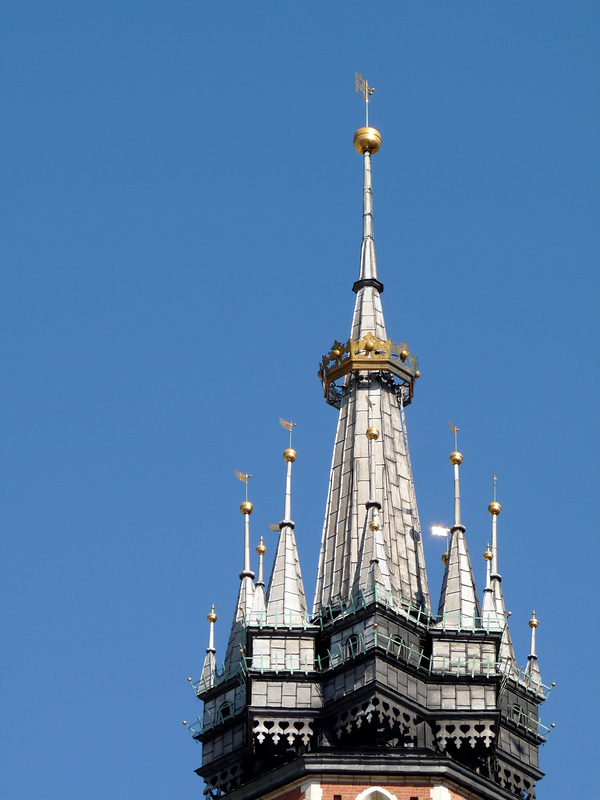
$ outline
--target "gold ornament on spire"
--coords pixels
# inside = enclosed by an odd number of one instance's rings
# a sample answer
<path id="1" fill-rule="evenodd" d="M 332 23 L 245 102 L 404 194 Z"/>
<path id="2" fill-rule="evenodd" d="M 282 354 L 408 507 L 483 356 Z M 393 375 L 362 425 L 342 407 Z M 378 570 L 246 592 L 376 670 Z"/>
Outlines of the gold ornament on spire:
<path id="1" fill-rule="evenodd" d="M 374 87 L 369 87 L 367 79 L 363 79 L 362 75 L 355 73 L 355 90 L 363 99 L 365 103 L 365 127 L 359 129 L 354 136 L 354 147 L 362 156 L 366 152 L 373 154 L 377 152 L 381 145 L 381 135 L 378 130 L 369 126 L 369 98 L 375 91 Z"/>
<path id="2" fill-rule="evenodd" d="M 530 628 L 534 629 L 538 627 L 539 623 L 539 622 L 536 617 L 535 612 L 533 610 L 531 619 L 529 620 L 529 624 Z"/>
<path id="3" fill-rule="evenodd" d="M 217 619 L 217 615 L 214 610 L 215 608 L 214 603 L 211 608 L 211 612 L 207 615 L 207 619 L 209 623 L 216 623 Z"/>

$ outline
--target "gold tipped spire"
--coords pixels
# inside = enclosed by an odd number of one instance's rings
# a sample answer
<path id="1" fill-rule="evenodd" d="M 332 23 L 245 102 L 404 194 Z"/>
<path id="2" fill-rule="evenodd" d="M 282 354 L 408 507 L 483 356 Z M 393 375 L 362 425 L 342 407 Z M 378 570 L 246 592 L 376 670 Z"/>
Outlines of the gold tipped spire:
<path id="1" fill-rule="evenodd" d="M 256 551 L 259 556 L 263 556 L 266 554 L 267 550 L 266 546 L 264 544 L 263 538 L 261 535 L 260 540 L 260 544 L 257 546 Z M 277 528 L 279 527 L 278 525 Z"/>
<path id="2" fill-rule="evenodd" d="M 483 555 L 483 558 L 487 561 L 491 561 L 493 558 L 493 553 L 491 549 L 490 550 L 490 545 L 488 542 L 487 547 L 487 548 Z"/>
<path id="3" fill-rule="evenodd" d="M 461 465 L 463 460 L 463 456 L 460 452 L 456 451 L 455 451 L 450 454 L 450 455 L 449 459 L 452 465 Z"/>
<path id="4" fill-rule="evenodd" d="M 252 513 L 253 509 L 253 504 L 249 501 L 245 500 L 240 506 L 240 510 L 243 515 L 249 515 Z"/>
<path id="5" fill-rule="evenodd" d="M 501 504 L 496 501 L 494 501 L 489 504 L 488 509 L 489 513 L 494 516 L 496 516 L 500 514 L 501 510 Z"/>
<path id="6" fill-rule="evenodd" d="M 291 462 L 293 463 L 296 459 L 297 455 L 296 450 L 290 447 L 285 450 L 283 454 L 283 457 L 286 462 Z"/>
<path id="7" fill-rule="evenodd" d="M 214 610 L 215 608 L 214 604 L 212 604 L 211 611 L 207 616 L 207 619 L 209 623 L 216 623 L 217 619 L 217 615 Z"/>

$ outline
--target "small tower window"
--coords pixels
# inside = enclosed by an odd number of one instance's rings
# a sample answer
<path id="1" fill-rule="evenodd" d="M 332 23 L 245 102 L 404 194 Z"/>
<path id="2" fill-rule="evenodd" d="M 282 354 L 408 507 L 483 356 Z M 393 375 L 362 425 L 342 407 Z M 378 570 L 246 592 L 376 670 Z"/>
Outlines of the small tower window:
<path id="1" fill-rule="evenodd" d="M 389 644 L 389 652 L 393 653 L 395 656 L 400 657 L 403 655 L 404 641 L 402 637 L 398 635 L 394 635 L 390 637 Z"/>
<path id="2" fill-rule="evenodd" d="M 231 702 L 225 701 L 220 705 L 218 710 L 219 716 L 221 721 L 225 721 L 233 716 L 233 707 Z"/>
<path id="3" fill-rule="evenodd" d="M 356 634 L 351 634 L 347 639 L 344 646 L 344 660 L 355 658 L 360 651 L 360 637 Z"/>

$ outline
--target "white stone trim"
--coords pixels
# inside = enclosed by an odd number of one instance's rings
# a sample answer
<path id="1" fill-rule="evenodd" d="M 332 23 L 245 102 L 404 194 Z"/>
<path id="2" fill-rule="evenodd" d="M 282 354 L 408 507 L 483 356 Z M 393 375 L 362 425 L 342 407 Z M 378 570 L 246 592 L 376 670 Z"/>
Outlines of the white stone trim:
<path id="1" fill-rule="evenodd" d="M 366 798 L 372 798 L 372 800 L 397 800 L 397 798 L 383 787 L 375 786 L 365 790 L 354 799 L 357 800 L 366 800 Z"/>
<path id="2" fill-rule="evenodd" d="M 441 785 L 438 785 L 431 788 L 431 800 L 451 800 L 451 794 L 449 789 Z"/>
<path id="3" fill-rule="evenodd" d="M 323 790 L 319 780 L 313 780 L 301 785 L 301 790 L 305 796 L 305 800 L 322 800 Z"/>

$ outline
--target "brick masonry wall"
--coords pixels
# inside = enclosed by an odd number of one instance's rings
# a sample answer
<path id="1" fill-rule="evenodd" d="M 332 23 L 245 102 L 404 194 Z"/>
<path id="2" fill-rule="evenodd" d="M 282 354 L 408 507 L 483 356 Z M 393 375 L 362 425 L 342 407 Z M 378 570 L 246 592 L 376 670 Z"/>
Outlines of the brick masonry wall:
<path id="1" fill-rule="evenodd" d="M 341 782 L 321 782 L 322 800 L 353 800 L 364 791 L 376 786 L 384 789 L 398 800 L 440 800 L 479 800 L 476 796 L 470 793 L 458 793 L 449 786 L 445 786 L 426 778 L 419 782 L 413 781 L 409 783 L 379 783 L 375 780 L 370 783 L 365 783 L 363 778 L 355 781 L 348 779 Z M 276 796 L 276 800 L 304 800 L 305 795 L 300 785 Z"/>

